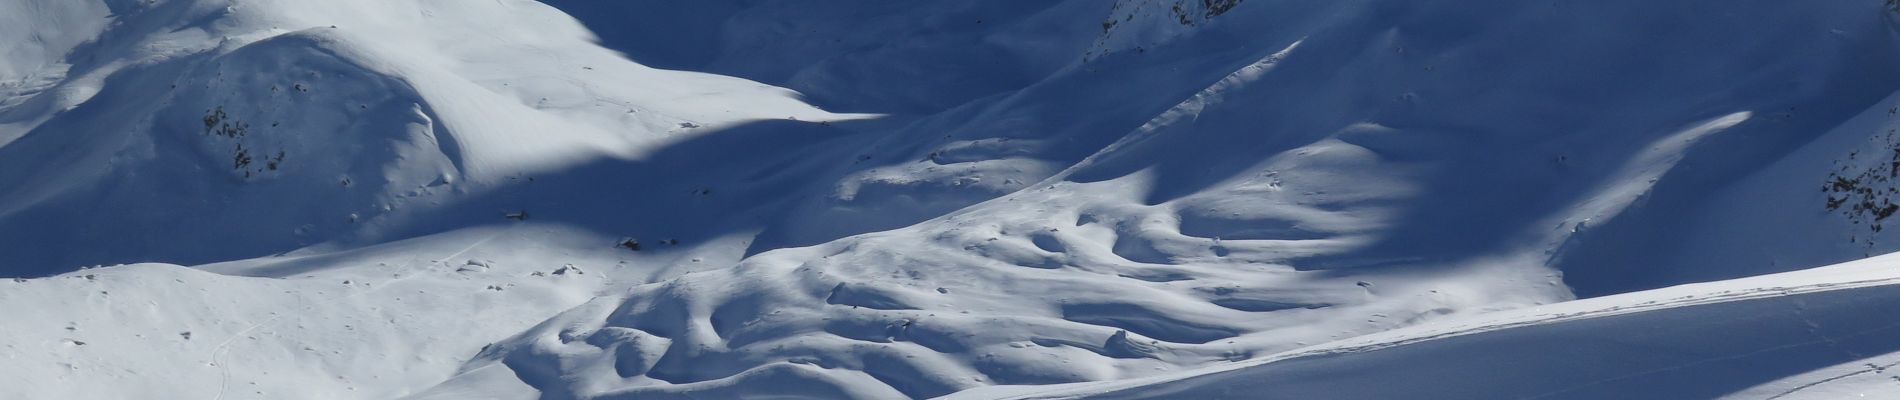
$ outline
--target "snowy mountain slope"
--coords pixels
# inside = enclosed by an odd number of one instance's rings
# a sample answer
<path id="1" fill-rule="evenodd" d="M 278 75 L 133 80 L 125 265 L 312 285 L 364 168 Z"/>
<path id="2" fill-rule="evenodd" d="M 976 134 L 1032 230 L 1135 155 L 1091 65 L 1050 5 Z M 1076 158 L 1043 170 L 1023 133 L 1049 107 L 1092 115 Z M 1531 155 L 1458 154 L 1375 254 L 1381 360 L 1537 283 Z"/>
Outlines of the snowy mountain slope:
<path id="1" fill-rule="evenodd" d="M 1783 271 L 1792 267 L 1833 263 L 1893 251 L 1884 232 L 1882 210 L 1891 204 L 1894 130 L 1900 128 L 1894 117 L 1900 97 L 1891 95 L 1821 134 L 1784 148 L 1790 151 L 1755 171 L 1728 181 L 1706 181 L 1680 186 L 1664 185 L 1644 197 L 1644 207 L 1632 209 L 1634 215 L 1591 227 L 1568 244 L 1557 264 L 1566 270 L 1566 282 L 1581 295 L 1593 295 Z M 1758 151 L 1731 140 L 1709 144 L 1710 150 L 1688 156 L 1672 175 L 1699 178 L 1729 162 L 1735 154 Z M 1779 126 L 1804 113 L 1788 111 L 1768 115 L 1768 123 Z"/>
<path id="2" fill-rule="evenodd" d="M 32 10 L 73 29 L 0 30 L 31 57 L 9 58 L 0 121 L 0 274 L 29 277 L 0 307 L 40 311 L 9 332 L 8 375 L 61 384 L 10 385 L 23 397 L 198 393 L 215 378 L 223 397 L 416 398 L 935 397 L 986 386 L 1136 379 L 1262 357 L 1411 326 L 1693 281 L 1799 269 L 1893 250 L 1871 226 L 1888 216 L 1880 130 L 1892 128 L 1896 34 L 1879 1 L 1671 3 L 1298 1 L 836 2 L 349 1 L 185 0 L 75 4 L 0 0 L 0 10 Z M 1765 383 L 1847 360 L 1825 359 L 1750 376 Z M 153 265 L 74 271 L 80 265 L 152 261 L 197 266 L 195 271 Z M 1571 329 L 1623 332 L 1631 325 L 1561 323 L 1534 332 Z M 139 318 L 99 324 L 126 304 L 154 304 Z M 1840 299 L 1841 311 L 1884 304 L 1872 296 Z M 169 341 L 183 325 L 218 343 Z M 1541 375 L 1523 390 L 1558 387 Z M 91 298 L 97 281 L 113 300 Z"/>
<path id="3" fill-rule="evenodd" d="M 654 147 L 694 137 L 693 133 L 769 118 L 837 119 L 794 100 L 790 92 L 731 78 L 642 68 L 588 43 L 586 32 L 551 9 L 525 2 L 446 8 L 424 3 L 348 7 L 329 3 L 177 1 L 126 6 L 88 52 L 69 54 L 101 65 L 68 59 L 78 73 L 9 111 L 27 113 L 41 100 L 57 102 L 19 139 L 0 150 L 20 166 L 1 177 L 12 190 L 0 196 L 0 218 L 42 229 L 8 230 L 6 244 L 40 249 L 9 248 L 7 264 L 27 275 L 57 271 L 74 265 L 152 259 L 197 263 L 270 254 L 335 240 L 377 243 L 419 224 L 423 233 L 469 225 L 468 218 L 398 223 L 412 204 L 455 203 L 454 194 L 485 194 L 544 171 L 597 160 L 638 159 Z M 163 237 L 107 237 L 110 230 L 152 231 L 191 227 Z M 465 39 L 479 29 L 482 36 L 509 39 L 472 48 Z M 93 212 L 100 209 L 165 210 L 114 215 Z M 102 249 L 94 244 L 105 239 L 119 244 Z M 283 204 L 322 205 L 284 210 Z M 61 98 L 71 92 L 104 94 Z"/>
<path id="4" fill-rule="evenodd" d="M 0 328 L 6 341 L 8 397 L 27 398 L 394 398 L 414 390 L 417 384 L 445 380 L 466 357 L 464 353 L 539 322 L 537 317 L 580 304 L 600 279 L 578 276 L 511 280 L 493 274 L 528 274 L 523 268 L 470 272 L 441 261 L 405 258 L 396 270 L 353 271 L 353 280 L 334 275 L 321 279 L 269 279 L 224 276 L 171 265 L 149 264 L 98 269 L 56 278 L 7 283 L 0 304 L 14 322 Z M 505 289 L 482 289 L 487 284 Z"/>
<path id="5" fill-rule="evenodd" d="M 1889 370 L 1900 354 L 1900 345 L 1891 340 L 1895 328 L 1894 303 L 1900 300 L 1893 264 L 1900 259 L 1890 255 L 1809 270 L 1650 290 L 1436 322 L 1311 347 L 1201 371 L 1123 382 L 1083 383 L 1060 388 L 996 387 L 961 393 L 951 398 L 1527 398 L 1775 398 L 1779 399 L 1884 398 L 1900 387 Z"/>
<path id="6" fill-rule="evenodd" d="M 804 98 L 828 109 L 903 114 L 930 114 L 984 97 L 1030 85 L 1073 63 L 1101 31 L 1097 18 L 1112 1 L 1012 2 L 1007 1 L 902 3 L 872 1 L 790 2 L 731 1 L 727 0 L 665 4 L 571 0 L 552 0 L 545 2 L 581 19 L 600 36 L 603 45 L 623 52 L 643 64 L 660 68 L 697 70 L 769 82 L 799 91 Z M 655 36 L 676 37 L 681 41 L 651 40 Z"/>
<path id="7" fill-rule="evenodd" d="M 1277 37 L 1252 34 L 1255 60 L 1048 181 L 923 224 L 749 259 L 733 269 L 705 272 L 635 290 L 617 309 L 589 308 L 504 344 L 480 358 L 530 372 L 533 386 L 565 385 L 575 396 L 644 396 L 714 387 L 782 387 L 777 374 L 740 372 L 790 369 L 830 375 L 810 384 L 829 394 L 885 385 L 909 397 L 930 397 L 984 384 L 1038 384 L 1128 377 L 1371 333 L 1452 314 L 1561 301 L 1570 295 L 1545 263 L 1591 221 L 1611 220 L 1657 185 L 1708 186 L 1712 175 L 1745 176 L 1753 164 L 1686 179 L 1671 173 L 1676 163 L 1696 157 L 1707 137 L 1746 137 L 1717 148 L 1745 147 L 1768 159 L 1803 129 L 1826 131 L 1893 91 L 1880 60 L 1859 55 L 1891 51 L 1891 34 L 1865 4 L 1831 10 L 1759 4 L 1730 19 L 1698 19 L 1696 8 L 1639 11 L 1608 6 L 1525 4 L 1488 9 L 1380 4 L 1340 4 L 1320 29 Z M 1603 21 L 1635 26 L 1633 33 L 1573 40 L 1577 47 L 1547 42 Z M 1775 113 L 1787 103 L 1826 107 L 1812 122 Z M 1744 28 L 1766 20 L 1810 22 L 1809 28 L 1751 32 Z M 1566 111 L 1626 106 L 1627 117 L 1599 120 Z M 1143 63 L 1108 57 L 1091 64 L 1096 72 Z M 1459 24 L 1472 17 L 1486 33 L 1435 31 Z M 1786 92 L 1789 76 L 1830 78 Z M 1370 79 L 1312 81 L 1318 70 Z M 1811 181 L 1779 182 L 1805 190 L 1825 180 L 1818 174 Z M 1668 82 L 1628 80 L 1629 76 L 1675 76 Z M 1714 62 L 1772 56 L 1773 63 Z M 1478 88 L 1469 84 L 1501 77 L 1508 81 Z M 1166 46 L 1141 54 L 1167 59 Z M 588 341 L 548 338 L 591 334 Z M 1736 96 L 1771 89 L 1775 96 Z"/>

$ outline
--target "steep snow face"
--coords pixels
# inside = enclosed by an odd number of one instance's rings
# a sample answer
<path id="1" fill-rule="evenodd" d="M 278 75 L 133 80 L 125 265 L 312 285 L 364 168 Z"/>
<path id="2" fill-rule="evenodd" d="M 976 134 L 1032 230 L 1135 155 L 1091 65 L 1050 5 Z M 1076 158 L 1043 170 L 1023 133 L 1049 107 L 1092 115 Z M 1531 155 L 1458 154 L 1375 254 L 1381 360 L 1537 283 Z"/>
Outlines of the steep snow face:
<path id="1" fill-rule="evenodd" d="M 65 385 L 13 385 L 22 397 L 106 397 L 203 389 L 215 376 L 221 397 L 605 398 L 787 396 L 842 398 L 936 397 L 992 385 L 1037 385 L 1132 379 L 1257 358 L 1411 326 L 1690 281 L 1800 268 L 1894 249 L 1860 233 L 1889 216 L 1880 170 L 1893 144 L 1865 136 L 1889 128 L 1899 65 L 1890 15 L 1874 0 L 1803 4 L 1770 1 L 1669 3 L 1284 1 L 704 2 L 179 0 L 105 3 L 0 0 L 0 10 L 32 10 L 74 25 L 56 35 L 0 29 L 9 51 L 42 55 L 9 60 L 0 125 L 0 275 L 31 276 L 0 308 L 41 311 L 7 335 L 31 344 L 6 350 L 25 376 Z M 1884 304 L 1885 295 L 1828 299 L 1843 314 Z M 125 303 L 167 305 L 94 331 Z M 144 261 L 199 265 L 196 272 L 158 264 L 73 272 L 77 265 Z M 217 343 L 172 341 L 181 325 Z"/>

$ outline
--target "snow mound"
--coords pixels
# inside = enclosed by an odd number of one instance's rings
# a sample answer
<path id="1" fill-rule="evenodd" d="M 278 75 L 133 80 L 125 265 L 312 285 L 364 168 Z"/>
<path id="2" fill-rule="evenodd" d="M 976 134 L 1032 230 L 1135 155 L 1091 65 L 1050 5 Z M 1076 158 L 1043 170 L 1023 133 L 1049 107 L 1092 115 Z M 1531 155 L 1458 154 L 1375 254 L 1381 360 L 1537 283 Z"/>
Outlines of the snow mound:
<path id="1" fill-rule="evenodd" d="M 246 45 L 200 64 L 200 70 L 189 72 L 175 85 L 180 86 L 169 106 L 156 112 L 161 118 L 153 130 L 193 144 L 207 162 L 200 169 L 229 171 L 233 177 L 246 181 L 268 180 L 288 175 L 302 178 L 297 187 L 363 184 L 372 191 L 451 183 L 460 174 L 456 167 L 461 154 L 450 132 L 437 132 L 432 113 L 422 105 L 420 96 L 404 82 L 361 66 L 362 55 L 343 53 L 351 50 L 333 30 L 318 28 L 274 37 Z"/>

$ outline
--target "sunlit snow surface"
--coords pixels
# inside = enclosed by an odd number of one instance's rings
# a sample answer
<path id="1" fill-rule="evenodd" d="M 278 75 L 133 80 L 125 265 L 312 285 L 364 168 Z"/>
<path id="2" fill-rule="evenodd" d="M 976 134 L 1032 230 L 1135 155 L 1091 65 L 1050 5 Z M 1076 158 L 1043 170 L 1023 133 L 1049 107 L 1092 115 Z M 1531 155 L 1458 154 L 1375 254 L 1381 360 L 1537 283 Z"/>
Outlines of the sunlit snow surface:
<path id="1" fill-rule="evenodd" d="M 0 398 L 935 398 L 1833 398 L 1900 394 L 1894 260 L 1872 256 L 1893 251 L 1881 224 L 1894 210 L 1900 35 L 1882 1 L 1014 1 L 198 0 L 0 0 L 0 277 L 0 352 Z"/>

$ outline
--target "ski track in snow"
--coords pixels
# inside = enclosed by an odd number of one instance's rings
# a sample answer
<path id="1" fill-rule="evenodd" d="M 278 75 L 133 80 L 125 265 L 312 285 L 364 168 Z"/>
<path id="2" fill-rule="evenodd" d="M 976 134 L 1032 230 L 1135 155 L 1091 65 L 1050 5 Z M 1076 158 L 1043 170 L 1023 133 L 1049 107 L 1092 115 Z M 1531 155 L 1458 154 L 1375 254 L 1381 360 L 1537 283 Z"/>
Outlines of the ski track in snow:
<path id="1" fill-rule="evenodd" d="M 1866 364 L 1866 368 L 1858 370 L 1852 372 L 1802 384 L 1779 393 L 1764 400 L 1774 400 L 1796 395 L 1805 390 L 1837 381 L 1869 373 L 1877 373 L 1896 366 L 1900 366 L 1900 362 L 1884 364 Z"/>
<path id="2" fill-rule="evenodd" d="M 1530 399 L 1550 398 L 1592 387 L 1624 381 L 1639 377 L 1700 366 L 1729 360 L 1733 360 L 1776 351 L 1801 347 L 1808 345 L 1825 343 L 1830 344 L 1835 343 L 1838 339 L 1830 337 L 1820 337 L 1815 340 L 1804 342 L 1797 342 L 1763 349 L 1753 352 L 1715 357 L 1700 360 L 1693 362 L 1646 370 L 1607 379 L 1594 381 L 1528 397 Z M 1871 335 L 1878 333 L 1891 333 L 1892 328 L 1900 327 L 1900 323 L 1893 323 L 1871 331 L 1855 332 L 1853 336 Z M 1799 389 L 1770 398 L 1780 398 L 1793 393 Z"/>

